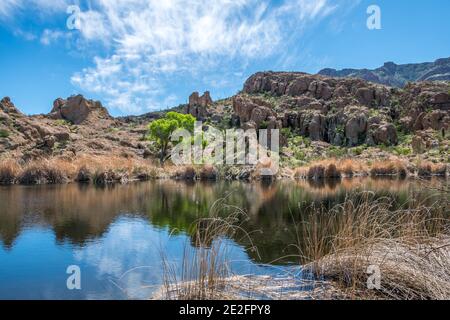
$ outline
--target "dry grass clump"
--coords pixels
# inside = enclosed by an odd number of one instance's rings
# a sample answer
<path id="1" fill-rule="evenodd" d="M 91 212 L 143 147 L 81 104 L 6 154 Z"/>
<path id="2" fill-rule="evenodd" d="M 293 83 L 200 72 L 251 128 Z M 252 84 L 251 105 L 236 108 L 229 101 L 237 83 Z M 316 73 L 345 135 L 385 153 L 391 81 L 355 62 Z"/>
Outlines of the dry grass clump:
<path id="1" fill-rule="evenodd" d="M 61 168 L 54 163 L 46 160 L 43 160 L 39 162 L 33 162 L 26 165 L 22 170 L 18 177 L 19 183 L 27 185 L 50 184 L 61 184 L 67 182 L 67 176 L 62 168 Z"/>
<path id="2" fill-rule="evenodd" d="M 395 176 L 406 177 L 407 175 L 407 170 L 405 166 L 402 161 L 396 160 L 388 160 L 384 161 L 378 161 L 372 164 L 370 171 L 370 175 L 373 177 L 382 176 Z"/>
<path id="3" fill-rule="evenodd" d="M 363 176 L 367 175 L 367 166 L 360 161 L 352 159 L 343 159 L 338 162 L 338 167 L 344 177 L 352 177 L 356 175 Z"/>
<path id="4" fill-rule="evenodd" d="M 418 165 L 418 171 L 417 173 L 419 177 L 441 176 L 446 176 L 447 172 L 447 165 L 445 164 L 436 164 L 429 162 L 423 162 Z"/>
<path id="5" fill-rule="evenodd" d="M 199 176 L 201 180 L 216 180 L 218 177 L 218 173 L 215 167 L 211 165 L 205 165 L 201 167 Z"/>
<path id="6" fill-rule="evenodd" d="M 317 277 L 332 280 L 348 291 L 362 298 L 376 295 L 381 298 L 394 299 L 450 299 L 450 222 L 446 205 L 436 205 L 431 208 L 416 204 L 411 207 L 405 207 L 392 211 L 392 202 L 387 199 L 376 200 L 371 193 L 363 193 L 358 197 L 346 199 L 344 203 L 330 211 L 320 208 L 307 218 L 305 223 L 299 226 L 299 242 L 298 247 L 302 261 Z M 367 290 L 368 272 L 369 266 L 377 266 L 381 272 L 381 286 L 379 290 Z"/>
<path id="7" fill-rule="evenodd" d="M 184 166 L 186 167 L 179 168 L 176 170 L 175 175 L 174 175 L 176 179 L 187 180 L 196 180 L 197 176 L 197 172 L 195 168 L 192 166 Z"/>
<path id="8" fill-rule="evenodd" d="M 325 167 L 321 164 L 317 164 L 319 165 L 314 165 L 310 167 L 309 167 L 308 171 L 307 176 L 308 179 L 313 180 L 323 179 L 325 176 Z"/>
<path id="9" fill-rule="evenodd" d="M 238 208 L 224 204 L 224 199 L 220 199 L 214 203 L 211 209 L 211 217 L 198 220 L 191 228 L 191 240 L 185 247 L 181 265 L 181 270 L 170 260 L 164 252 L 162 253 L 163 267 L 163 298 L 170 300 L 198 300 L 225 299 L 227 292 L 224 290 L 231 275 L 228 260 L 229 242 L 226 240 L 234 237 L 238 231 L 243 231 L 241 227 L 242 220 L 246 218 L 245 213 Z M 245 236 L 251 241 L 250 237 L 244 232 Z M 221 218 L 222 214 L 226 217 Z"/>
<path id="10" fill-rule="evenodd" d="M 83 182 L 91 182 L 103 184 L 114 182 L 120 182 L 124 183 L 130 179 L 147 180 L 157 175 L 155 167 L 143 159 L 134 159 L 112 156 L 80 155 L 73 159 L 56 158 L 50 159 L 42 159 L 31 161 L 22 165 L 18 165 L 16 161 L 10 160 L 5 160 L 0 163 L 0 184 L 12 184 L 16 183 L 25 184 L 59 184 L 66 183 L 70 181 Z"/>
<path id="11" fill-rule="evenodd" d="M 305 179 L 308 175 L 308 168 L 304 167 L 299 167 L 294 170 L 293 177 L 296 179 Z"/>
<path id="12" fill-rule="evenodd" d="M 16 161 L 10 160 L 5 160 L 7 161 L 0 162 L 0 185 L 9 185 L 14 184 L 17 177 L 20 171 L 20 167 L 17 163 Z"/>
<path id="13" fill-rule="evenodd" d="M 328 160 L 324 160 L 318 161 L 309 166 L 296 168 L 293 175 L 297 179 L 308 179 L 312 180 L 327 179 L 338 179 L 344 177 L 352 177 L 356 175 L 361 176 L 366 174 L 367 170 L 366 166 L 359 161 L 348 159 L 339 160 L 333 159 Z"/>

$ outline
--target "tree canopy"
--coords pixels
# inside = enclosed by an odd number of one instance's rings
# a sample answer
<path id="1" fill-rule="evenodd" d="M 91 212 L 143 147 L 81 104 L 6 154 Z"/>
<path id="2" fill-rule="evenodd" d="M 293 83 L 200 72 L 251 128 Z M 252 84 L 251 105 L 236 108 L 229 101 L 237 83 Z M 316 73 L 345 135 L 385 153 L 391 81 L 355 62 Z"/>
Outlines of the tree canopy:
<path id="1" fill-rule="evenodd" d="M 182 114 L 175 112 L 169 112 L 162 118 L 154 121 L 149 124 L 148 129 L 148 134 L 147 139 L 155 142 L 158 146 L 160 153 L 160 162 L 164 163 L 167 153 L 172 133 L 178 129 L 185 129 L 191 132 L 193 132 L 196 119 L 192 115 L 188 114 Z"/>

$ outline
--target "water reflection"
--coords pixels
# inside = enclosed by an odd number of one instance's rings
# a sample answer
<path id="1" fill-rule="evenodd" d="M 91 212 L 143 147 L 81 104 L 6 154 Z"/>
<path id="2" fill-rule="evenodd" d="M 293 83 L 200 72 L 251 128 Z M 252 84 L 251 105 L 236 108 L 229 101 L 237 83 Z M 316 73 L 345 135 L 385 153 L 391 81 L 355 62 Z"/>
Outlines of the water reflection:
<path id="1" fill-rule="evenodd" d="M 398 180 L 344 179 L 335 181 L 259 183 L 248 184 L 238 183 L 187 183 L 171 181 L 163 181 L 112 186 L 104 188 L 80 185 L 29 187 L 19 186 L 0 188 L 0 298 L 65 298 L 69 299 L 104 298 L 146 298 L 156 285 L 161 283 L 161 252 L 175 260 L 180 260 L 184 247 L 189 241 L 190 226 L 199 218 L 208 216 L 210 207 L 217 199 L 226 197 L 226 203 L 238 206 L 247 212 L 249 219 L 242 224 L 246 230 L 252 232 L 252 238 L 260 254 L 246 249 L 248 245 L 240 235 L 230 240 L 232 247 L 233 270 L 238 273 L 265 273 L 269 267 L 259 265 L 269 263 L 285 255 L 295 254 L 290 244 L 295 243 L 297 236 L 293 221 L 301 221 L 309 212 L 313 203 L 329 208 L 345 199 L 349 192 L 367 190 L 372 190 L 380 197 L 388 196 L 398 204 L 408 202 L 411 198 L 431 203 L 447 196 L 427 188 L 440 185 L 446 181 L 433 180 L 426 182 L 426 188 L 419 182 Z M 81 265 L 83 272 L 83 291 L 70 293 L 65 286 L 66 277 L 65 270 L 69 264 Z M 293 258 L 277 261 L 272 272 L 279 270 L 276 266 L 297 262 Z"/>

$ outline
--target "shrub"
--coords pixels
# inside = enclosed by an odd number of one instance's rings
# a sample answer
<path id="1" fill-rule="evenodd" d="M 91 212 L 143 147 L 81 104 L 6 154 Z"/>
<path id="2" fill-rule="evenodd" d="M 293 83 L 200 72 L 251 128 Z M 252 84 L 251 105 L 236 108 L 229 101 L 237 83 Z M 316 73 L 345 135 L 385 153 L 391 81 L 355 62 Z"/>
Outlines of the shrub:
<path id="1" fill-rule="evenodd" d="M 0 164 L 0 185 L 9 185 L 14 184 L 14 183 L 19 172 L 19 167 L 16 162 L 10 161 L 5 161 Z"/>
<path id="2" fill-rule="evenodd" d="M 8 138 L 10 134 L 7 130 L 3 129 L 0 129 L 0 138 Z"/>
<path id="3" fill-rule="evenodd" d="M 203 180 L 216 180 L 217 178 L 217 171 L 213 166 L 209 165 L 205 165 L 201 168 L 200 173 L 200 179 Z"/>
<path id="4" fill-rule="evenodd" d="M 328 178 L 341 178 L 341 173 L 340 171 L 335 164 L 332 163 L 328 165 L 325 171 L 325 177 Z"/>
<path id="5" fill-rule="evenodd" d="M 44 184 L 59 184 L 67 182 L 67 178 L 63 171 L 56 167 L 44 161 L 44 162 L 28 164 L 20 175 L 18 179 L 21 184 L 29 185 Z"/>
<path id="6" fill-rule="evenodd" d="M 383 161 L 375 162 L 372 166 L 371 170 L 370 171 L 370 175 L 374 177 L 379 176 L 390 176 L 397 175 L 403 177 L 407 176 L 407 171 L 404 165 L 400 161 L 390 160 L 386 160 L 388 161 Z"/>
<path id="7" fill-rule="evenodd" d="M 308 170 L 307 177 L 308 179 L 313 180 L 323 179 L 325 176 L 325 168 L 323 165 L 319 164 L 320 165 L 315 165 L 311 166 Z"/>

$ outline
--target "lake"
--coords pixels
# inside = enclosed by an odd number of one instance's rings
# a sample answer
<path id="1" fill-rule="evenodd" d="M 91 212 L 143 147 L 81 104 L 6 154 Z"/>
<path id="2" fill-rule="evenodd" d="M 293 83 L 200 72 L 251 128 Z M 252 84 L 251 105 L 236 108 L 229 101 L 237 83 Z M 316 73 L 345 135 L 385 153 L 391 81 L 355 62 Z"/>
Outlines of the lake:
<path id="1" fill-rule="evenodd" d="M 438 180 L 422 181 L 381 179 L 354 179 L 340 181 L 302 182 L 286 181 L 271 183 L 243 183 L 235 182 L 191 183 L 171 181 L 157 181 L 101 187 L 74 184 L 58 186 L 24 186 L 0 187 L 0 299 L 148 299 L 163 282 L 163 260 L 167 260 L 176 267 L 180 266 L 186 247 L 195 250 L 190 231 L 193 223 L 210 214 L 212 205 L 219 199 L 224 203 L 238 207 L 246 211 L 241 225 L 243 230 L 249 233 L 257 250 L 251 250 L 249 240 L 239 232 L 232 238 L 226 239 L 229 250 L 227 256 L 233 274 L 242 275 L 250 274 L 277 275 L 300 270 L 299 263 L 293 244 L 297 241 L 298 224 L 317 211 L 318 206 L 327 210 L 342 202 L 349 193 L 357 194 L 364 190 L 372 191 L 375 198 L 387 197 L 393 201 L 392 209 L 409 201 L 421 201 L 431 204 L 447 196 L 438 191 L 439 187 L 448 182 Z M 67 268 L 72 265 L 79 266 L 81 273 L 81 290 L 68 290 L 66 283 L 68 277 Z"/>

